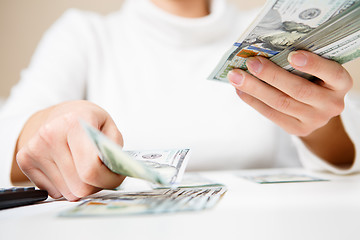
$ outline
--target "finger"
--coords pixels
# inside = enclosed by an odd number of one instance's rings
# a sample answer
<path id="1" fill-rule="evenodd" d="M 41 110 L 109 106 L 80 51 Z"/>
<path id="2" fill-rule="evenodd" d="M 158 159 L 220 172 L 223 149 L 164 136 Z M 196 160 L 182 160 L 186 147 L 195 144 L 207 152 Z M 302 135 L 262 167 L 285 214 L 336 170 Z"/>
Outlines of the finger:
<path id="1" fill-rule="evenodd" d="M 75 201 L 79 200 L 79 197 L 75 196 L 70 190 L 65 182 L 63 177 L 60 172 L 55 163 L 51 161 L 46 161 L 46 164 L 41 167 L 40 168 L 40 169 L 49 180 L 61 194 L 65 198 L 70 201 Z"/>
<path id="2" fill-rule="evenodd" d="M 31 159 L 36 159 L 36 161 L 33 161 L 33 166 L 38 169 L 46 175 L 49 180 L 62 195 L 67 199 L 71 201 L 75 201 L 79 199 L 79 198 L 73 195 L 67 185 L 51 154 L 51 153 L 57 146 L 52 145 L 49 140 L 51 133 L 47 127 L 41 127 L 38 132 L 28 143 L 25 149 Z"/>
<path id="3" fill-rule="evenodd" d="M 67 135 L 68 127 L 63 128 L 66 124 L 62 118 L 59 118 L 54 120 L 47 124 L 39 130 L 39 132 L 44 140 L 51 150 L 50 152 L 50 156 L 53 160 L 62 176 L 67 187 L 73 196 L 80 198 L 87 196 L 96 192 L 100 190 L 100 189 L 92 186 L 83 182 L 80 178 L 77 172 L 67 141 Z"/>
<path id="4" fill-rule="evenodd" d="M 303 129 L 303 124 L 299 120 L 276 110 L 267 105 L 258 99 L 246 93 L 236 90 L 239 97 L 246 103 L 252 107 L 256 110 L 261 114 L 282 128 L 289 133 L 292 134 L 299 136 L 305 136 L 309 134 L 308 130 L 304 128 Z"/>
<path id="5" fill-rule="evenodd" d="M 55 199 L 60 198 L 63 196 L 62 195 L 42 171 L 37 168 L 34 167 L 34 159 L 32 159 L 24 147 L 24 148 L 19 151 L 16 156 L 16 159 L 20 168 L 25 175 L 38 187 L 41 189 L 47 190 L 49 195 L 53 198 Z"/>
<path id="6" fill-rule="evenodd" d="M 324 86 L 330 89 L 335 90 L 345 91 L 346 92 L 350 90 L 353 84 L 353 81 L 350 75 L 344 67 L 334 61 L 329 60 L 310 52 L 299 50 L 301 51 L 291 52 L 288 56 L 288 60 L 291 65 L 296 69 L 303 72 L 310 74 L 319 78 L 324 81 L 325 85 Z"/>
<path id="7" fill-rule="evenodd" d="M 98 157 L 98 153 L 96 149 L 89 139 L 85 132 L 80 125 L 78 120 L 71 116 L 67 116 L 67 121 L 73 122 L 72 123 L 73 128 L 69 129 L 67 140 L 72 157 L 73 156 L 75 167 L 79 176 L 82 181 L 90 185 L 95 186 L 101 188 L 107 188 L 111 189 L 119 186 L 125 177 L 121 175 L 115 173 L 109 170 Z M 105 123 L 101 126 L 102 131 L 106 132 L 114 128 Z M 119 141 L 120 137 L 115 138 Z M 91 124 L 94 126 L 97 124 Z"/>
<path id="8" fill-rule="evenodd" d="M 42 171 L 33 169 L 27 173 L 31 176 L 28 177 L 31 177 L 31 181 L 40 189 L 46 190 L 47 191 L 49 196 L 55 199 L 58 199 L 64 196 L 58 191 L 58 190 L 51 182 L 49 179 Z"/>
<path id="9" fill-rule="evenodd" d="M 55 151 L 57 158 L 55 161 L 58 168 L 63 176 L 64 180 L 70 191 L 74 195 L 79 198 L 83 198 L 84 197 L 92 194 L 101 190 L 100 188 L 91 185 L 83 181 L 80 177 L 78 173 L 68 146 L 67 144 L 65 145 L 59 145 L 58 149 Z"/>
<path id="10" fill-rule="evenodd" d="M 246 63 L 250 73 L 272 86 L 280 90 L 295 99 L 306 104 L 321 107 L 319 104 L 321 104 L 332 95 L 328 93 L 331 91 L 305 79 L 289 72 L 281 68 L 269 60 L 261 57 L 256 57 L 254 58 L 249 58 Z"/>
<path id="11" fill-rule="evenodd" d="M 292 116 L 298 119 L 311 118 L 313 111 L 313 107 L 306 104 L 300 102 L 296 100 L 279 90 L 263 82 L 251 75 L 239 69 L 234 69 L 229 73 L 228 77 L 231 82 L 235 88 L 252 96 L 258 99 L 262 102 L 274 109 L 287 115 Z M 243 79 L 239 82 L 235 83 L 234 80 L 241 78 Z"/>

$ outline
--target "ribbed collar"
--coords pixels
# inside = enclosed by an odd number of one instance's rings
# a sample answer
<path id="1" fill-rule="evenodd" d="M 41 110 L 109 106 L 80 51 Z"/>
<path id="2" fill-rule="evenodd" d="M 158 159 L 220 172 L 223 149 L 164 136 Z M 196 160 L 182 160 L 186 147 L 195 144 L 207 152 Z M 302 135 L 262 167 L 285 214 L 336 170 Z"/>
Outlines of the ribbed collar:
<path id="1" fill-rule="evenodd" d="M 145 41 L 153 39 L 159 43 L 160 42 L 170 46 L 183 47 L 204 44 L 220 38 L 228 33 L 231 29 L 232 22 L 236 11 L 227 4 L 226 0 L 212 0 L 210 3 L 210 14 L 204 17 L 196 18 L 186 18 L 173 15 L 161 9 L 155 5 L 149 0 L 127 0 L 123 7 L 124 14 L 127 14 L 127 18 L 131 21 L 131 25 L 135 28 L 134 31 L 138 31 L 145 37 L 150 36 Z"/>

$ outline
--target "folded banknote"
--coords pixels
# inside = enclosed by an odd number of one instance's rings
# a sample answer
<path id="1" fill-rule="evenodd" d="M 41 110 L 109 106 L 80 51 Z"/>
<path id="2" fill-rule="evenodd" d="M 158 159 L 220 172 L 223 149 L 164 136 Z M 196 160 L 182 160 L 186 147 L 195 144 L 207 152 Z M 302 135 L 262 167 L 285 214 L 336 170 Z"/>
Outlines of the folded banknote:
<path id="1" fill-rule="evenodd" d="M 140 151 L 124 151 L 121 146 L 111 140 L 98 130 L 81 120 L 81 124 L 99 152 L 99 156 L 103 163 L 112 171 L 118 174 L 131 177 L 138 178 L 154 183 L 166 186 L 170 186 L 180 182 L 187 164 L 189 156 L 189 149 L 152 150 Z"/>

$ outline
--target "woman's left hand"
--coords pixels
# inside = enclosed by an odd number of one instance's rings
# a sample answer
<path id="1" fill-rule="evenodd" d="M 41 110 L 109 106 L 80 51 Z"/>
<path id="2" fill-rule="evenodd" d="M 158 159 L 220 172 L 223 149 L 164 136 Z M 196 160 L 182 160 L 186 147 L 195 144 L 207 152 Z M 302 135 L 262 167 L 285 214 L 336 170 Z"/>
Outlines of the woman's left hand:
<path id="1" fill-rule="evenodd" d="M 321 80 L 315 83 L 291 73 L 281 68 L 266 58 L 260 57 L 249 58 L 246 63 L 250 74 L 240 69 L 234 69 L 228 75 L 231 84 L 235 87 L 240 98 L 263 115 L 281 127 L 289 133 L 302 137 L 308 136 L 316 130 L 324 126 L 334 117 L 340 115 L 344 108 L 344 98 L 347 92 L 352 88 L 353 82 L 349 73 L 339 64 L 333 61 L 325 59 L 315 54 L 301 50 L 289 54 L 289 63 L 296 69 L 303 72 L 311 74 Z"/>

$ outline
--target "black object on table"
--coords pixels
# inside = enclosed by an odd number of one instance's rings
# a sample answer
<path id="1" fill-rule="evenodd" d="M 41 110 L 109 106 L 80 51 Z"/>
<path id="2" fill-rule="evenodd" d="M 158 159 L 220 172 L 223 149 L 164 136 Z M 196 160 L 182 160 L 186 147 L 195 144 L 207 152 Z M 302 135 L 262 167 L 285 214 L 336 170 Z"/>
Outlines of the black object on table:
<path id="1" fill-rule="evenodd" d="M 35 189 L 35 187 L 13 187 L 11 188 L 0 188 L 0 210 L 3 209 L 21 206 L 28 205 L 41 201 L 46 200 L 48 196 L 48 191 L 44 190 Z"/>

